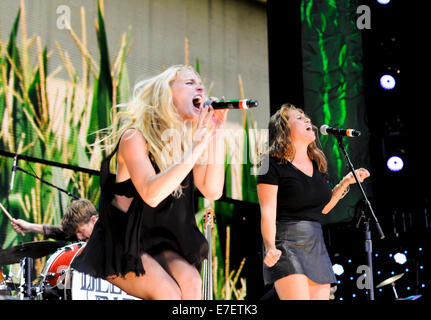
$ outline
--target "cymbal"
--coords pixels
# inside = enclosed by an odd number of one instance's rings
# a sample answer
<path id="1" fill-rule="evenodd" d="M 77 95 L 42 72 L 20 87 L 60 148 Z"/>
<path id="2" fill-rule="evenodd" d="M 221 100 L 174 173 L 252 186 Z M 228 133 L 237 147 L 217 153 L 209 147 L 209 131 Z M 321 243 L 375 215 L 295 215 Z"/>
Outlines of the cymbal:
<path id="1" fill-rule="evenodd" d="M 54 252 L 59 248 L 64 246 L 64 242 L 50 241 L 40 241 L 24 243 L 6 249 L 0 250 L 0 265 L 7 265 L 17 263 L 23 258 L 27 257 L 32 258 L 39 258 L 45 256 Z"/>
<path id="2" fill-rule="evenodd" d="M 415 295 L 404 298 L 400 298 L 397 300 L 416 300 L 420 298 L 421 297 L 423 296 L 419 294 L 420 295 Z"/>
<path id="3" fill-rule="evenodd" d="M 383 281 L 375 287 L 378 288 L 379 288 L 386 285 L 391 284 L 402 277 L 405 274 L 403 273 L 396 275 L 387 279 Z"/>

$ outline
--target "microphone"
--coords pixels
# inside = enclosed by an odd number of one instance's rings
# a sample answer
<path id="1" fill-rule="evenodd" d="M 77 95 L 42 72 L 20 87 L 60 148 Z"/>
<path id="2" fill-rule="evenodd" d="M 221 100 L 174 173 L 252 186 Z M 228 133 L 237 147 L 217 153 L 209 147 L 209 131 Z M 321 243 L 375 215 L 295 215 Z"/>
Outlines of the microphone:
<path id="1" fill-rule="evenodd" d="M 204 102 L 204 106 L 212 106 L 214 110 L 219 109 L 243 109 L 243 110 L 258 106 L 258 101 L 250 99 L 234 100 L 224 100 L 212 101 L 208 99 Z"/>
<path id="2" fill-rule="evenodd" d="M 352 137 L 356 137 L 361 135 L 361 132 L 357 130 L 353 129 L 346 129 L 332 128 L 327 125 L 322 125 L 320 128 L 320 130 L 321 134 L 326 135 L 330 134 L 336 136 L 341 136 L 339 137 L 345 136 Z"/>
<path id="3" fill-rule="evenodd" d="M 13 190 L 14 181 L 15 177 L 15 174 L 17 166 L 18 155 L 15 155 L 12 169 L 12 174 L 10 184 L 10 190 Z"/>

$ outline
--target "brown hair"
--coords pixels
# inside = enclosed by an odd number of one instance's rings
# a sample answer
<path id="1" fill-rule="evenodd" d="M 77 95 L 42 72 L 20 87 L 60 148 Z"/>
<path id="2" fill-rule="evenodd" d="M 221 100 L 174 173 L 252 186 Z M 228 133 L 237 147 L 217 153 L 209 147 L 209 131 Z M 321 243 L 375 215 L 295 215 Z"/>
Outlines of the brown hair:
<path id="1" fill-rule="evenodd" d="M 76 230 L 79 225 L 88 223 L 92 216 L 98 216 L 98 212 L 94 206 L 91 202 L 85 199 L 81 199 L 77 200 L 72 200 L 72 201 L 67 208 L 62 219 L 61 225 L 64 232 L 70 236 L 75 235 Z"/>
<path id="2" fill-rule="evenodd" d="M 285 103 L 281 107 L 270 119 L 268 127 L 269 131 L 269 147 L 268 151 L 270 156 L 276 157 L 283 161 L 291 161 L 294 159 L 296 150 L 295 149 L 291 139 L 290 129 L 288 121 L 288 112 L 291 110 L 295 110 L 300 112 L 305 115 L 302 109 L 296 108 L 293 104 Z M 317 145 L 315 141 L 314 141 L 308 145 L 307 151 L 308 157 L 312 160 L 316 161 L 319 171 L 323 173 L 327 173 L 327 160 L 322 150 Z"/>

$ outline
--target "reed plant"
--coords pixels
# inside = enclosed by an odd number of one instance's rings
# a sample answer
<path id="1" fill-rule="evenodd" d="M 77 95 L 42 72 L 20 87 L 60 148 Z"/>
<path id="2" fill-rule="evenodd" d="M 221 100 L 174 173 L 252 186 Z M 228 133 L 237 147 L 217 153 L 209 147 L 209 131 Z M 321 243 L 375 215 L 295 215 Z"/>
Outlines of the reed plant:
<path id="1" fill-rule="evenodd" d="M 95 24 L 99 51 L 99 65 L 87 49 L 85 18 L 85 10 L 81 7 L 81 36 L 78 36 L 69 25 L 67 29 L 82 54 L 82 73 L 78 72 L 71 62 L 69 53 L 56 41 L 56 49 L 64 65 L 51 68 L 53 72 L 48 72 L 48 64 L 53 52 L 42 46 L 42 39 L 37 35 L 28 37 L 27 32 L 25 4 L 22 0 L 7 43 L 0 42 L 0 149 L 11 153 L 50 160 L 58 163 L 98 170 L 104 154 L 100 147 L 91 145 L 97 137 L 91 133 L 109 124 L 109 113 L 112 105 L 127 100 L 129 92 L 126 58 L 130 45 L 130 30 L 122 35 L 119 48 L 114 61 L 110 63 L 103 13 L 103 2 L 99 0 Z M 15 218 L 21 218 L 33 223 L 59 224 L 64 210 L 70 201 L 69 196 L 43 184 L 40 180 L 20 172 L 16 172 L 15 187 L 12 191 L 8 187 L 12 163 L 11 159 L 1 157 L 0 200 Z M 26 170 L 77 196 L 97 203 L 100 193 L 98 176 L 59 167 L 27 162 L 21 159 L 18 164 Z M 24 242 L 40 240 L 42 235 L 27 234 L 23 237 L 14 233 L 2 214 L 0 218 L 1 225 L 0 240 L 2 248 L 10 247 L 19 240 Z M 61 70 L 65 70 L 69 79 L 65 80 L 55 77 Z M 36 271 L 40 271 L 42 262 L 36 262 Z M 30 62 L 33 56 L 37 57 L 34 62 Z"/>
<path id="2" fill-rule="evenodd" d="M 98 45 L 98 59 L 92 56 L 88 48 L 84 8 L 81 8 L 81 33 L 77 34 L 69 24 L 67 30 L 82 56 L 82 67 L 80 71 L 72 64 L 69 53 L 63 49 L 61 43 L 55 42 L 55 49 L 43 47 L 41 38 L 37 35 L 27 36 L 25 1 L 21 0 L 7 43 L 0 42 L 0 149 L 11 153 L 45 159 L 62 164 L 69 164 L 98 171 L 105 151 L 98 145 L 92 145 L 98 137 L 94 132 L 110 125 L 111 106 L 128 101 L 130 90 L 126 59 L 133 41 L 130 37 L 131 28 L 121 36 L 118 51 L 110 62 L 102 0 L 98 0 L 97 15 L 95 22 Z M 10 173 L 12 168 L 12 158 L 0 157 L 0 201 L 15 218 L 21 218 L 29 222 L 59 225 L 65 209 L 70 201 L 69 196 L 43 184 L 40 180 L 17 171 L 14 190 L 9 190 Z M 255 188 L 256 175 L 252 173 L 264 140 L 256 135 L 255 124 L 250 111 L 244 111 L 243 125 L 229 124 L 229 129 L 242 130 L 242 137 L 234 141 L 226 136 L 226 195 L 234 199 L 257 203 Z M 246 262 L 244 257 L 236 271 L 230 268 L 230 224 L 218 224 L 212 238 L 213 246 L 213 263 L 214 299 L 244 299 L 246 292 L 246 281 L 240 274 Z M 99 176 L 77 171 L 21 160 L 18 165 L 39 177 L 82 198 L 88 199 L 96 205 L 100 194 Z M 15 233 L 4 215 L 0 215 L 0 248 L 7 248 L 21 242 L 37 241 L 42 239 L 42 235 L 29 234 L 22 236 Z M 232 204 L 200 199 L 198 211 L 202 213 L 209 206 L 213 207 L 216 215 L 231 217 L 234 213 Z M 48 67 L 53 50 L 57 51 L 63 65 Z M 36 260 L 36 274 L 40 274 L 46 258 Z M 189 41 L 185 37 L 185 64 L 189 64 Z M 241 99 L 245 96 L 242 78 L 239 74 L 238 82 Z M 55 76 L 64 69 L 68 79 L 61 79 Z M 226 234 L 225 246 L 221 247 L 219 234 Z M 202 227 L 202 214 L 197 213 L 196 217 L 198 225 Z M 233 159 L 238 156 L 238 150 L 243 150 L 239 162 Z M 201 72 L 198 58 L 195 62 L 196 71 Z M 210 95 L 213 87 L 212 81 L 207 87 Z M 107 139 L 106 144 L 113 143 Z"/>

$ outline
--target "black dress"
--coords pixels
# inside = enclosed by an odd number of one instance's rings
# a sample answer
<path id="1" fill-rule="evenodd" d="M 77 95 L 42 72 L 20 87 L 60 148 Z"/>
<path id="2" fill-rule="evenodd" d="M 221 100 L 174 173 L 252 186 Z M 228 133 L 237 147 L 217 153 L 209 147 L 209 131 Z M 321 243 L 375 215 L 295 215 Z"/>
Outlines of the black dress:
<path id="1" fill-rule="evenodd" d="M 276 233 L 275 245 L 282 253 L 277 263 L 271 267 L 263 265 L 264 284 L 270 284 L 290 274 L 304 274 L 314 282 L 322 284 L 337 282 L 336 280 L 324 241 L 320 220 L 324 206 L 330 201 L 332 192 L 325 174 L 320 173 L 316 164 L 313 160 L 313 173 L 311 177 L 305 174 L 289 162 L 280 163 L 280 159 L 273 157 L 266 158 L 268 166 L 260 166 L 267 171 L 261 171 L 256 182 L 278 186 L 277 200 Z"/>
<path id="2" fill-rule="evenodd" d="M 115 183 L 115 175 L 109 172 L 109 162 L 118 149 L 119 142 L 115 149 L 102 163 L 100 175 L 101 195 L 99 201 L 99 218 L 95 225 L 91 236 L 81 254 L 74 259 L 71 266 L 81 272 L 99 278 L 106 278 L 112 275 L 125 275 L 130 272 L 134 272 L 138 276 L 145 273 L 145 267 L 142 263 L 141 254 L 146 253 L 153 255 L 163 250 L 170 249 L 178 253 L 199 270 L 202 260 L 208 256 L 208 243 L 196 224 L 193 196 L 193 174 L 192 170 L 182 183 L 183 193 L 178 199 L 170 195 L 154 208 L 146 204 L 139 195 L 130 179 L 119 183 Z M 128 211 L 124 212 L 113 205 L 112 201 L 117 193 L 133 199 Z M 154 168 L 158 171 L 157 165 L 152 161 Z"/>

